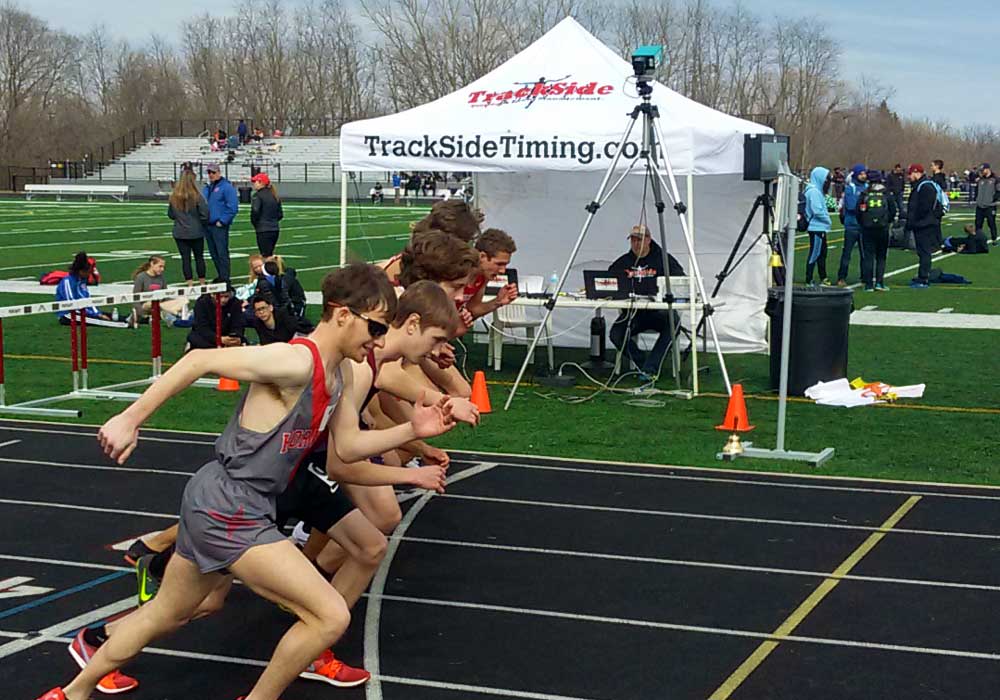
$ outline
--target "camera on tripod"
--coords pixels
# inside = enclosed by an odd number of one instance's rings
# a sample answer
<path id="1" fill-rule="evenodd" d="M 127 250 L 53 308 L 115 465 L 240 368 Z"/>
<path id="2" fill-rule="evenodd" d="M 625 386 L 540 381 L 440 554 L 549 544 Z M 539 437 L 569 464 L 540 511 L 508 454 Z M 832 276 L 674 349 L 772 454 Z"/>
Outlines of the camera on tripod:
<path id="1" fill-rule="evenodd" d="M 631 60 L 640 95 L 647 95 L 651 93 L 652 87 L 649 83 L 653 80 L 656 69 L 661 60 L 663 53 L 663 45 L 643 45 L 634 50 Z"/>

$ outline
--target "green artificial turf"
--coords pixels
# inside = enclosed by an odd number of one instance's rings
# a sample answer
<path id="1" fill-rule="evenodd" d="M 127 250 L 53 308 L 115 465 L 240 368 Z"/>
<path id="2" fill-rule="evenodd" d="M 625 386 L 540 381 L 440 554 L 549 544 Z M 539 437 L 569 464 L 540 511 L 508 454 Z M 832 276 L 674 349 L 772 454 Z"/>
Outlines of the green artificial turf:
<path id="1" fill-rule="evenodd" d="M 736 461 L 734 468 L 1000 485 L 1000 465 L 994 435 L 1000 422 L 1000 395 L 995 367 L 1000 331 L 852 326 L 850 340 L 850 375 L 897 384 L 927 383 L 926 397 L 894 406 L 839 409 L 798 402 L 789 404 L 786 447 L 802 451 L 836 447 L 837 455 L 820 470 L 792 462 Z M 712 355 L 701 358 L 711 369 L 702 379 L 704 396 L 689 400 L 657 395 L 658 407 L 630 405 L 633 396 L 606 392 L 580 404 L 565 402 L 592 393 L 585 378 L 573 389 L 554 390 L 535 385 L 532 378 L 521 388 L 508 413 L 501 408 L 523 354 L 523 346 L 507 346 L 503 372 L 488 372 L 493 410 L 476 430 L 462 425 L 436 442 L 448 448 L 685 465 L 724 466 L 714 458 L 727 437 L 714 429 L 725 412 L 724 388 Z M 83 248 L 97 257 L 106 281 L 125 281 L 148 251 L 174 252 L 162 204 L 31 205 L 0 201 L 0 233 L 8 249 L 0 278 L 33 277 L 46 270 L 64 267 L 74 251 Z M 61 393 L 71 387 L 68 330 L 48 315 L 6 320 L 4 324 L 8 403 Z M 935 265 L 971 278 L 972 288 L 912 290 L 897 283 L 889 294 L 856 294 L 856 304 L 888 309 L 933 312 L 945 307 L 972 313 L 1000 313 L 995 293 L 979 286 L 1000 288 L 1000 255 L 952 256 Z M 280 248 L 299 269 L 306 289 L 316 289 L 323 271 L 339 261 L 339 213 L 334 207 L 287 204 Z M 130 330 L 90 329 L 91 387 L 148 377 L 149 327 Z M 399 250 L 412 221 L 426 210 L 385 208 L 381 210 L 352 208 L 349 219 L 352 254 L 368 259 L 384 258 Z M 237 396 L 194 387 L 169 402 L 148 424 L 152 427 L 213 432 L 224 427 Z M 755 444 L 773 447 L 777 406 L 769 389 L 768 357 L 758 354 L 726 356 L 730 376 L 745 385 Z M 84 410 L 80 423 L 99 424 L 125 405 L 115 401 L 75 401 L 59 405 Z M 185 331 L 165 328 L 164 359 L 168 363 L 180 357 Z M 242 213 L 231 244 L 241 256 L 256 245 Z M 485 367 L 485 345 L 470 345 L 467 372 Z M 916 264 L 913 253 L 892 250 L 888 270 Z M 557 349 L 557 362 L 586 359 L 586 350 Z M 3 294 L 0 305 L 43 301 L 45 297 Z M 168 282 L 179 282 L 179 264 L 169 256 Z M 840 248 L 830 251 L 829 266 L 835 271 Z M 673 388 L 669 379 L 660 379 L 660 388 Z M 910 272 L 889 279 L 908 280 Z"/>

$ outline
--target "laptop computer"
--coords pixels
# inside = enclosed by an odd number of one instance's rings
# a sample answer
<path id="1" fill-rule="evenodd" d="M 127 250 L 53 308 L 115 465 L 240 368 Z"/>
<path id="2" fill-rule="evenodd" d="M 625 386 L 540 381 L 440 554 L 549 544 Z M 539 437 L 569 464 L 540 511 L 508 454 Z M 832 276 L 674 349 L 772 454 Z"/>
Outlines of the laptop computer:
<path id="1" fill-rule="evenodd" d="M 517 270 L 513 268 L 507 268 L 505 275 L 499 275 L 494 279 L 488 281 L 486 285 L 485 294 L 489 296 L 495 296 L 500 290 L 500 289 L 508 284 L 518 285 L 518 277 Z"/>
<path id="2" fill-rule="evenodd" d="M 624 276 L 605 270 L 584 270 L 583 272 L 586 298 L 594 300 L 599 299 L 625 299 L 629 297 L 629 291 L 626 285 Z"/>

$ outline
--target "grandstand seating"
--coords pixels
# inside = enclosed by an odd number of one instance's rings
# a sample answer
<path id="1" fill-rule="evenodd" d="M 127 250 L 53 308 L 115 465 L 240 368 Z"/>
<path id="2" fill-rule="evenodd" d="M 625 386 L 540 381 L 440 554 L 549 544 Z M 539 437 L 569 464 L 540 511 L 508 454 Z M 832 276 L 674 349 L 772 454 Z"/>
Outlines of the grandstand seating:
<path id="1" fill-rule="evenodd" d="M 259 144 L 249 144 L 236 151 L 234 160 L 228 164 L 228 179 L 237 181 L 250 179 L 250 165 L 255 165 L 278 181 L 297 182 L 333 182 L 336 165 L 336 179 L 339 180 L 339 139 L 335 137 L 282 137 L 266 139 Z M 88 177 L 106 182 L 119 182 L 129 180 L 169 181 L 174 179 L 181 163 L 188 162 L 207 164 L 213 162 L 225 163 L 227 155 L 225 151 L 211 152 L 207 138 L 187 137 L 164 137 L 157 145 L 151 140 L 112 162 Z"/>

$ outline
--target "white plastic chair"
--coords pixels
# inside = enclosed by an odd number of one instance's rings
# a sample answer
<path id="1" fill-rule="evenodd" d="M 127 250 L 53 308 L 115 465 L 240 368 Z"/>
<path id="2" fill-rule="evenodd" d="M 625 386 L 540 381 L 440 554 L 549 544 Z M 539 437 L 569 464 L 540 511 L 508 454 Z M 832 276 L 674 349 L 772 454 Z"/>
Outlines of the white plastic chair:
<path id="1" fill-rule="evenodd" d="M 489 333 L 488 348 L 488 364 L 492 363 L 494 371 L 500 371 L 502 360 L 502 348 L 505 341 L 517 343 L 518 338 L 511 338 L 507 331 L 522 327 L 526 332 L 525 344 L 530 345 L 534 337 L 536 330 L 542 326 L 542 319 L 530 320 L 526 318 L 525 307 L 513 304 L 498 308 L 493 314 Z M 544 340 L 547 346 L 547 354 L 548 366 L 550 371 L 554 369 L 554 359 L 551 321 L 550 319 L 544 330 Z M 529 359 L 529 363 L 534 363 L 533 354 Z"/>

